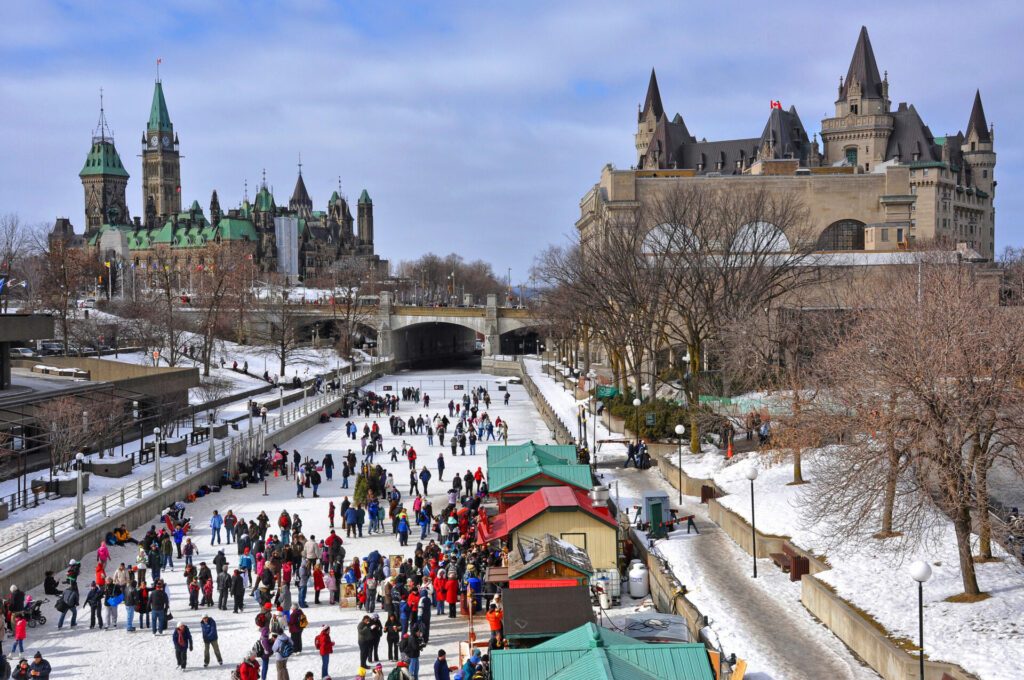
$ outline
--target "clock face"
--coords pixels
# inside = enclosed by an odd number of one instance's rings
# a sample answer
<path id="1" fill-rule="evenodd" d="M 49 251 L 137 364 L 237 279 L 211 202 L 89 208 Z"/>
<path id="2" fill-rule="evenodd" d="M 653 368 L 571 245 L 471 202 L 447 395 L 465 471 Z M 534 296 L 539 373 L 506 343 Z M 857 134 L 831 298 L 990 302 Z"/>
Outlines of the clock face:
<path id="1" fill-rule="evenodd" d="M 171 144 L 170 138 L 167 136 L 163 136 L 162 141 L 164 148 L 169 148 Z"/>
<path id="2" fill-rule="evenodd" d="M 155 148 L 159 145 L 159 140 L 157 136 L 154 136 L 150 138 L 149 142 L 149 146 L 153 148 Z"/>

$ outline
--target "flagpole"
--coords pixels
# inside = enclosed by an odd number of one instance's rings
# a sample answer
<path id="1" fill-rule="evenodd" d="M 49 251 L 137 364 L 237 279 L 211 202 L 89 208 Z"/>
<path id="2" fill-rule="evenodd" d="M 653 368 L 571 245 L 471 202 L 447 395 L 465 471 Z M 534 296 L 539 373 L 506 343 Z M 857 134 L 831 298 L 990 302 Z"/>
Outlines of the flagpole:
<path id="1" fill-rule="evenodd" d="M 107 283 L 108 281 L 108 300 L 112 300 L 112 284 L 111 280 L 112 276 L 113 268 L 114 267 L 108 266 Z"/>

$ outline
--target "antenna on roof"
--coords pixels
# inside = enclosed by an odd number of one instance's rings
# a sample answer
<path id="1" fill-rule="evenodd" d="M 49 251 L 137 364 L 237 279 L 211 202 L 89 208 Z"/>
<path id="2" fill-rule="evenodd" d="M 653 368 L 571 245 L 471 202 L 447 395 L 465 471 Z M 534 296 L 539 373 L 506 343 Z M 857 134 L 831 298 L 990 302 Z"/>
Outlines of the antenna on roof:
<path id="1" fill-rule="evenodd" d="M 156 60 L 156 81 L 160 83 L 160 74 L 159 69 L 161 62 L 162 64 L 162 59 L 163 58 L 159 57 Z"/>
<path id="2" fill-rule="evenodd" d="M 299 176 L 303 175 L 302 174 L 302 169 L 301 152 L 299 152 L 298 157 L 299 157 L 298 166 Z"/>
<path id="3" fill-rule="evenodd" d="M 266 172 L 264 167 L 262 170 L 262 187 L 260 188 L 266 188 Z"/>
<path id="4" fill-rule="evenodd" d="M 243 181 L 244 187 L 244 201 L 248 201 L 247 186 L 247 179 L 244 179 L 244 183 Z"/>

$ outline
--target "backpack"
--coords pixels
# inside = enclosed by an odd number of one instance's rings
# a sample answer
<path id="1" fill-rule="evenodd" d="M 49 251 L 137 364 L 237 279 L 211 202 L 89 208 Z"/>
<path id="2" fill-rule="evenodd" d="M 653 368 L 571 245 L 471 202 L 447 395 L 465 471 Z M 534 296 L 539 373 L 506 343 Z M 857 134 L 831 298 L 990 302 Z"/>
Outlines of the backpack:
<path id="1" fill-rule="evenodd" d="M 256 615 L 255 622 L 257 627 L 261 628 L 267 625 L 267 617 L 266 613 L 262 611 Z"/>
<path id="2" fill-rule="evenodd" d="M 404 680 L 400 668 L 396 667 L 391 672 L 387 677 L 387 680 Z"/>
<path id="3" fill-rule="evenodd" d="M 308 625 L 308 620 L 305 613 L 301 613 L 299 621 L 299 625 L 298 623 L 300 629 L 305 629 Z"/>
<path id="4" fill-rule="evenodd" d="M 266 654 L 265 650 L 261 642 L 257 641 L 252 647 L 251 652 L 256 658 L 263 658 Z"/>
<path id="5" fill-rule="evenodd" d="M 281 658 L 288 658 L 292 653 L 294 649 L 293 645 L 289 639 L 283 639 L 282 643 L 280 647 L 279 654 Z"/>

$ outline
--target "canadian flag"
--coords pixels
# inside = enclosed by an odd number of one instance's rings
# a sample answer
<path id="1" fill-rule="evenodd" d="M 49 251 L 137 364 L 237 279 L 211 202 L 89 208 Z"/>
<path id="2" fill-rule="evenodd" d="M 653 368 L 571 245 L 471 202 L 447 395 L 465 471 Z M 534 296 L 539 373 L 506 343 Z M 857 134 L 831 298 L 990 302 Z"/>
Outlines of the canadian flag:
<path id="1" fill-rule="evenodd" d="M 771 100 L 770 103 L 770 108 L 773 109 L 777 109 L 781 110 L 782 109 L 782 105 L 780 100 Z"/>

